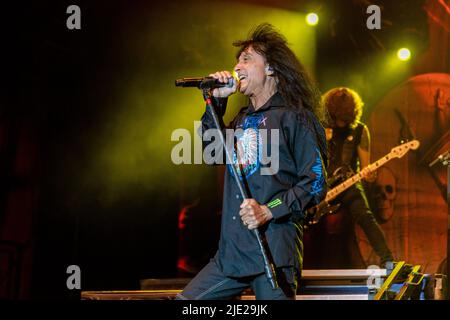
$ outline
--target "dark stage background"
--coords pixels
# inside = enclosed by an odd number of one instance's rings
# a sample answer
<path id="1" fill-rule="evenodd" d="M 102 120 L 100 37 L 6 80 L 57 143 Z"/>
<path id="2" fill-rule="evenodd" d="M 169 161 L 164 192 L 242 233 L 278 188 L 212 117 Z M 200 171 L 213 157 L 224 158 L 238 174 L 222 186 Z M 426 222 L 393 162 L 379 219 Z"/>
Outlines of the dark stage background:
<path id="1" fill-rule="evenodd" d="M 184 263 L 183 254 L 190 255 L 200 266 L 215 251 L 218 236 L 221 202 L 221 170 L 203 165 L 174 165 L 171 160 L 171 133 L 178 128 L 185 128 L 193 133 L 193 121 L 199 119 L 204 109 L 200 91 L 174 88 L 174 80 L 181 77 L 206 75 L 217 70 L 231 69 L 235 62 L 232 41 L 246 36 L 249 28 L 265 21 L 272 23 L 284 33 L 307 68 L 315 77 L 322 91 L 337 86 L 349 86 L 360 92 L 366 104 L 365 121 L 380 104 L 386 111 L 385 95 L 411 77 L 420 74 L 450 72 L 449 49 L 450 15 L 438 1 L 372 1 L 382 7 L 382 30 L 370 31 L 365 26 L 367 1 L 314 1 L 316 8 L 308 1 L 243 0 L 223 1 L 40 1 L 7 5 L 2 18 L 4 64 L 0 119 L 0 298 L 76 298 L 79 293 L 68 290 L 66 268 L 73 264 L 81 267 L 82 290 L 102 290 L 139 289 L 139 279 L 185 276 L 178 267 Z M 81 7 L 81 30 L 68 30 L 66 7 L 75 3 Z M 388 57 L 405 44 L 413 49 L 413 57 L 408 64 L 387 63 Z M 311 10 L 320 12 L 320 22 L 316 29 L 304 25 L 304 14 Z M 430 191 L 437 202 L 439 221 L 446 215 L 444 202 L 438 187 Z M 445 257 L 445 240 L 442 235 L 433 239 L 438 261 Z M 242 97 L 232 97 L 226 121 L 246 102 Z M 448 134 L 448 104 L 441 102 L 444 109 L 442 135 Z M 393 141 L 387 146 L 378 141 L 376 155 L 382 155 L 397 143 Z M 396 248 L 398 256 L 414 259 L 412 252 L 405 254 L 400 244 Z M 372 127 L 376 128 L 384 119 L 371 118 Z M 440 138 L 427 133 L 430 145 Z M 427 157 L 432 158 L 440 149 L 436 146 Z M 445 95 L 450 97 L 446 80 Z M 442 178 L 443 171 L 438 171 L 435 176 Z M 194 229 L 183 229 L 183 225 L 190 225 Z"/>

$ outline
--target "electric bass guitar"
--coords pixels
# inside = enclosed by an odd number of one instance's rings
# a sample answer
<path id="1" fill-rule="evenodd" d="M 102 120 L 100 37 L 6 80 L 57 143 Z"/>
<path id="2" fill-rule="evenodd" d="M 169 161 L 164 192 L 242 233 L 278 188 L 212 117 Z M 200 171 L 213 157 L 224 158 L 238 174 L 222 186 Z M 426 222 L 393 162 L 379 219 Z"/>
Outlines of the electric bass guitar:
<path id="1" fill-rule="evenodd" d="M 312 225 L 318 223 L 323 216 L 331 214 L 339 210 L 340 204 L 331 205 L 329 202 L 353 185 L 362 180 L 364 176 L 362 172 L 359 172 L 338 185 L 329 191 L 323 201 L 317 205 L 307 210 L 305 225 Z M 418 140 L 413 140 L 393 148 L 392 147 L 391 152 L 368 166 L 369 171 L 374 171 L 376 170 L 394 158 L 401 158 L 410 150 L 415 150 L 419 147 L 420 143 Z"/>

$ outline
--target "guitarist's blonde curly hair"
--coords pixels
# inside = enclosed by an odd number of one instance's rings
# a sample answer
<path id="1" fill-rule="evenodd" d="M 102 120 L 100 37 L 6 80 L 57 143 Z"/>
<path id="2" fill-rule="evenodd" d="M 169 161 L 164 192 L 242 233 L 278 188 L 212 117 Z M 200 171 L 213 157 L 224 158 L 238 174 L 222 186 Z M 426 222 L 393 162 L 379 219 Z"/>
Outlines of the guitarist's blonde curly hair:
<path id="1" fill-rule="evenodd" d="M 347 126 L 354 128 L 361 118 L 364 103 L 357 92 L 347 87 L 337 87 L 339 88 L 334 88 L 326 92 L 322 97 L 322 101 L 325 107 L 327 108 L 330 119 L 329 120 L 331 127 L 336 126 L 336 121 L 341 120 Z"/>

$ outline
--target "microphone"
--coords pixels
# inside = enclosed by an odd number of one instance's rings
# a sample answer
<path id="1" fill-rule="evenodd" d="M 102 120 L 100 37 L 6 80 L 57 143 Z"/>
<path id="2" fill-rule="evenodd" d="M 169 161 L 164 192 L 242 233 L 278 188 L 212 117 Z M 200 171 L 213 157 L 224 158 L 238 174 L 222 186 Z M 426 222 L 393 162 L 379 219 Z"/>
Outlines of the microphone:
<path id="1" fill-rule="evenodd" d="M 212 77 L 195 77 L 191 78 L 184 78 L 175 80 L 175 85 L 178 87 L 196 87 L 200 89 L 208 89 L 224 87 L 229 87 L 229 88 L 233 87 L 235 83 L 235 79 L 232 77 L 228 79 L 228 83 L 221 83 L 219 80 Z"/>

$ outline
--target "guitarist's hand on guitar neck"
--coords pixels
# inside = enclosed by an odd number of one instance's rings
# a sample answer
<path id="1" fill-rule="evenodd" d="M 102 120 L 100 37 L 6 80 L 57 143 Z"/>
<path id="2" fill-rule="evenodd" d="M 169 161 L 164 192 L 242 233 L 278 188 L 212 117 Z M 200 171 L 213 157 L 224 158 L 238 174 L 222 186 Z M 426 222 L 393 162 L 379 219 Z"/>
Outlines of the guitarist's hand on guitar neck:
<path id="1" fill-rule="evenodd" d="M 370 183 L 374 183 L 377 178 L 377 171 L 375 170 L 371 170 L 370 166 L 366 166 L 368 167 L 363 168 L 360 172 L 363 177 L 364 180 Z"/>

